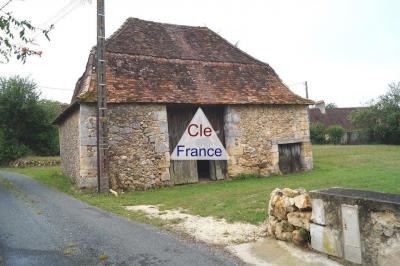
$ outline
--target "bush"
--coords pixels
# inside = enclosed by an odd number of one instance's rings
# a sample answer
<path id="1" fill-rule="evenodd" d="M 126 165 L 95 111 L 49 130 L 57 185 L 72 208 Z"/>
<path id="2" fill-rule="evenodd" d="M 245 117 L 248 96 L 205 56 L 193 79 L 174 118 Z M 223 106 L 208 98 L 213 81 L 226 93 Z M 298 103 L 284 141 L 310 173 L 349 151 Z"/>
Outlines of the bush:
<path id="1" fill-rule="evenodd" d="M 315 122 L 317 123 L 312 123 L 310 126 L 310 134 L 311 142 L 314 144 L 322 144 L 326 142 L 325 135 L 326 134 L 325 125 L 320 122 Z"/>
<path id="2" fill-rule="evenodd" d="M 336 144 L 340 144 L 341 139 L 345 133 L 345 132 L 344 128 L 339 125 L 333 125 L 327 128 L 327 135 L 328 133 L 330 143 Z"/>
<path id="3" fill-rule="evenodd" d="M 372 102 L 369 107 L 360 109 L 356 112 L 352 112 L 349 117 L 352 122 L 357 128 L 364 129 L 371 141 L 376 143 L 395 144 L 400 144 L 400 82 L 389 84 L 389 89 L 387 93 L 381 96 L 375 101 Z"/>
<path id="4" fill-rule="evenodd" d="M 9 78 L 0 78 L 0 163 L 4 163 L 28 154 L 43 155 L 41 156 L 56 155 L 59 153 L 59 149 L 57 128 L 51 124 L 53 120 L 61 111 L 61 106 L 58 102 L 43 100 L 39 100 L 39 93 L 37 92 L 36 85 L 32 80 L 18 76 Z"/>
<path id="5" fill-rule="evenodd" d="M 18 144 L 18 143 L 12 140 L 8 140 L 4 138 L 3 134 L 0 134 L 0 164 L 1 164 L 17 159 L 26 155 L 30 154 L 31 152 L 28 147 L 22 144 Z"/>

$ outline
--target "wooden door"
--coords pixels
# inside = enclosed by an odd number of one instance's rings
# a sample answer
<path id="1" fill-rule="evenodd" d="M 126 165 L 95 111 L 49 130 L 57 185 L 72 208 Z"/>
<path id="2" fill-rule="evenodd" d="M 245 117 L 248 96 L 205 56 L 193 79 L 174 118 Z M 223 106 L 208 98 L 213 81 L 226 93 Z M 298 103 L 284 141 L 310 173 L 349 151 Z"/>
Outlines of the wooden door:
<path id="1" fill-rule="evenodd" d="M 196 110 L 195 107 L 167 107 L 168 124 L 170 153 L 172 153 L 178 143 L 184 132 L 194 115 Z M 198 182 L 197 161 L 193 160 L 171 160 L 170 167 L 170 173 L 171 179 L 174 184 L 179 184 L 194 183 Z"/>
<path id="2" fill-rule="evenodd" d="M 208 119 L 224 147 L 225 147 L 224 126 L 223 118 L 224 114 L 224 106 L 205 106 L 203 110 Z M 226 167 L 226 161 L 218 160 L 210 160 L 210 179 L 215 180 L 220 180 L 225 179 Z"/>
<path id="3" fill-rule="evenodd" d="M 281 172 L 285 174 L 290 173 L 301 171 L 302 166 L 301 165 L 301 144 L 299 143 L 292 143 L 290 144 L 279 144 L 279 167 Z"/>

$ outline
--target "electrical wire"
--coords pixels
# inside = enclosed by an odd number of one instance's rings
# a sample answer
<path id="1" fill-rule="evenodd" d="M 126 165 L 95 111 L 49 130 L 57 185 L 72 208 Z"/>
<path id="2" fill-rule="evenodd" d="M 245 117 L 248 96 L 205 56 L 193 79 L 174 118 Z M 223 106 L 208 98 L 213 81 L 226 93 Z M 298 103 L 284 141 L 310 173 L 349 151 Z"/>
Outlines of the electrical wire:
<path id="1" fill-rule="evenodd" d="M 76 9 L 82 5 L 86 2 L 92 3 L 91 2 L 90 0 L 70 0 L 66 5 L 59 10 L 52 16 L 43 23 L 41 24 L 40 28 L 44 29 L 52 27 Z M 36 33 L 33 37 L 33 39 L 37 38 L 41 33 Z"/>
<path id="2" fill-rule="evenodd" d="M 73 89 L 63 88 L 54 87 L 46 86 L 39 85 L 36 87 L 44 89 L 56 90 L 65 91 L 73 92 Z"/>

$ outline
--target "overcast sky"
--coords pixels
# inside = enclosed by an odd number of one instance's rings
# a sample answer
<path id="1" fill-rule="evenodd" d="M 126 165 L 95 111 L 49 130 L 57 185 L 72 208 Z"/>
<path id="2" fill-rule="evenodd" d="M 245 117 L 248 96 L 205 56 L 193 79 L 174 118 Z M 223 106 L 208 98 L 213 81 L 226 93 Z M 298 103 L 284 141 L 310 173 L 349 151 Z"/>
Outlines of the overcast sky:
<path id="1" fill-rule="evenodd" d="M 298 83 L 308 80 L 309 85 L 309 94 L 311 99 L 337 103 L 340 107 L 359 106 L 385 92 L 389 82 L 400 81 L 400 1 L 396 0 L 292 0 L 259 1 L 207 0 L 190 1 L 186 0 L 144 0 L 140 1 L 128 0 L 106 0 L 106 36 L 111 35 L 129 17 L 168 23 L 208 27 L 234 44 L 238 42 L 239 48 L 260 60 L 271 65 L 286 84 L 297 94 L 304 96 L 304 86 Z M 0 64 L 0 75 L 28 75 L 36 81 L 42 91 L 42 97 L 66 102 L 70 101 L 75 83 L 83 72 L 89 51 L 96 41 L 95 30 L 96 26 L 95 1 L 67 0 L 15 0 L 7 7 L 17 18 L 29 18 L 34 24 L 44 27 L 46 23 L 62 10 L 68 10 L 67 3 L 77 3 L 74 9 L 55 24 L 55 29 L 51 33 L 51 42 L 41 39 L 39 49 L 43 51 L 42 58 L 28 58 L 26 65 L 13 61 L 7 64 Z M 64 90 L 49 89 L 45 87 L 60 88 Z M 0 0 L 1 4 L 7 0 Z"/>

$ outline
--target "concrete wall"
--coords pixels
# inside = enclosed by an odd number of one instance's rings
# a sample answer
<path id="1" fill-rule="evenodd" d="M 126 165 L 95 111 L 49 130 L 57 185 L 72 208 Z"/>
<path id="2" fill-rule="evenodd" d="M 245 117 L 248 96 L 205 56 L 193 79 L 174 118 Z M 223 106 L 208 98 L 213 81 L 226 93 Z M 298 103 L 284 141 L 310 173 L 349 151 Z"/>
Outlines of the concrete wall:
<path id="1" fill-rule="evenodd" d="M 350 189 L 333 188 L 314 191 L 309 192 L 312 199 L 312 224 L 310 224 L 311 242 L 313 248 L 321 252 L 337 257 L 345 264 L 380 265 L 399 265 L 400 257 L 400 195 Z"/>
<path id="2" fill-rule="evenodd" d="M 60 126 L 59 128 L 60 150 L 61 162 L 61 166 L 62 174 L 71 177 L 75 183 L 79 178 L 79 171 L 80 167 L 79 154 L 79 120 L 79 108 L 68 116 Z"/>
<path id="3" fill-rule="evenodd" d="M 228 163 L 228 176 L 234 176 L 241 173 L 250 173 L 266 175 L 274 173 L 279 173 L 279 157 L 278 144 L 301 142 L 301 149 L 302 153 L 301 157 L 304 170 L 312 169 L 312 154 L 309 136 L 309 127 L 307 110 L 307 106 L 293 105 L 283 105 L 277 106 L 267 105 L 236 105 L 238 106 L 228 106 L 224 116 L 225 124 L 226 148 L 230 157 Z"/>

